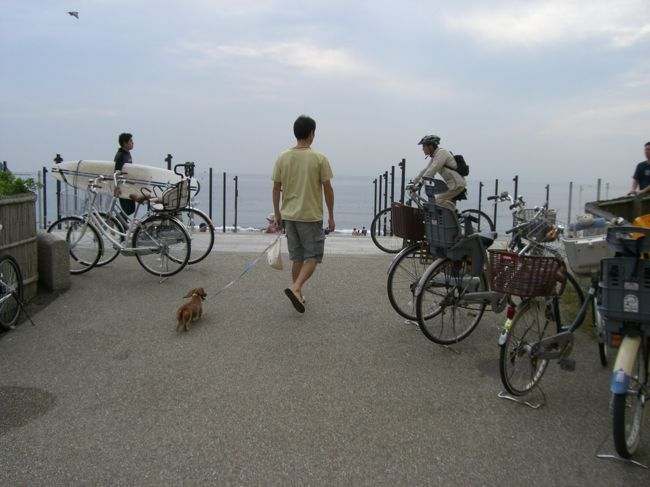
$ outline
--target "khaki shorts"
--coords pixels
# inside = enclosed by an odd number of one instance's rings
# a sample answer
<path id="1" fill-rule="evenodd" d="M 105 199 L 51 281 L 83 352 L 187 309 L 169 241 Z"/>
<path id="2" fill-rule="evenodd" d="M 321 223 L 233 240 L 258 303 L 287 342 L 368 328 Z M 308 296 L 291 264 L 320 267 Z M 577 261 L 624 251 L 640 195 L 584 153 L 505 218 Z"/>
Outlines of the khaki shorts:
<path id="1" fill-rule="evenodd" d="M 285 220 L 284 225 L 287 237 L 287 242 L 290 260 L 301 262 L 308 260 L 316 260 L 317 263 L 321 263 L 323 258 L 325 237 L 323 233 L 322 221 L 314 222 L 306 222 Z"/>

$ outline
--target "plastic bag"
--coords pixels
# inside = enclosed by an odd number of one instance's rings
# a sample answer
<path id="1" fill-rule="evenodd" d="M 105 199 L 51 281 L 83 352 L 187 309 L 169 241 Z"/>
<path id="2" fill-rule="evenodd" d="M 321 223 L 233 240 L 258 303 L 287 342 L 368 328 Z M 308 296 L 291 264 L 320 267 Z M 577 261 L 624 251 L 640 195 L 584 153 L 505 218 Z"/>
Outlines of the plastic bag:
<path id="1" fill-rule="evenodd" d="M 276 240 L 272 243 L 267 252 L 267 260 L 270 266 L 275 269 L 279 270 L 283 270 L 283 265 L 281 253 L 281 239 L 276 237 Z"/>

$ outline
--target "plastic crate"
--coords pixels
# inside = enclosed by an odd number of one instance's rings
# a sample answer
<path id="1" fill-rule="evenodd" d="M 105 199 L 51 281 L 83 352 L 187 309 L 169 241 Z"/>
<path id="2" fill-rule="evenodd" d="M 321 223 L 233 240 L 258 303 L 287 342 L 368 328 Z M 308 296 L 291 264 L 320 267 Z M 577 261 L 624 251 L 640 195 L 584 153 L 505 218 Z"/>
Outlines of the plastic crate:
<path id="1" fill-rule="evenodd" d="M 397 202 L 392 204 L 392 219 L 393 233 L 397 236 L 409 240 L 423 240 L 425 235 L 424 220 L 424 212 L 421 208 L 406 206 Z"/>
<path id="2" fill-rule="evenodd" d="M 460 226 L 455 212 L 450 209 L 431 203 L 427 203 L 424 210 L 426 235 L 429 246 L 434 254 L 441 249 L 448 249 L 454 246 L 460 238 L 461 234 Z"/>
<path id="3" fill-rule="evenodd" d="M 610 332 L 631 335 L 650 335 L 650 261 L 626 257 L 605 258 L 601 262 L 601 302 L 598 308 L 606 323 L 606 329 Z"/>
<path id="4" fill-rule="evenodd" d="M 557 281 L 563 278 L 561 271 L 562 264 L 558 259 L 551 257 L 521 255 L 505 250 L 489 250 L 491 289 L 501 293 L 524 297 L 545 296 L 554 295 Z"/>
<path id="5" fill-rule="evenodd" d="M 614 256 L 614 249 L 607 243 L 606 234 L 602 234 L 590 237 L 576 238 L 567 238 L 563 239 L 564 246 L 568 263 L 574 273 L 580 275 L 589 275 L 600 270 L 600 263 L 601 259 Z"/>

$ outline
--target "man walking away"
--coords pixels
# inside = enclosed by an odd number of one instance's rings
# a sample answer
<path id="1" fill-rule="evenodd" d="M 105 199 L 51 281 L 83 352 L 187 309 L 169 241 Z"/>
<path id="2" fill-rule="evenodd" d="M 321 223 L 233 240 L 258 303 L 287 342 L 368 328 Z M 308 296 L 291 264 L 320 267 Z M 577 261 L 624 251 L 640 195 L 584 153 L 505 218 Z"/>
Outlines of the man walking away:
<path id="1" fill-rule="evenodd" d="M 290 259 L 292 263 L 292 285 L 285 289 L 285 293 L 296 310 L 303 314 L 305 310 L 305 301 L 302 291 L 302 287 L 312 275 L 317 265 L 322 262 L 325 239 L 323 233 L 323 194 L 328 212 L 328 228 L 331 233 L 335 229 L 334 212 L 334 193 L 331 183 L 332 171 L 326 156 L 310 148 L 315 136 L 316 122 L 306 115 L 300 115 L 294 123 L 293 130 L 297 141 L 296 146 L 286 150 L 278 156 L 272 173 L 273 187 L 272 195 L 274 211 L 274 223 L 279 225 L 282 220 L 286 231 Z"/>

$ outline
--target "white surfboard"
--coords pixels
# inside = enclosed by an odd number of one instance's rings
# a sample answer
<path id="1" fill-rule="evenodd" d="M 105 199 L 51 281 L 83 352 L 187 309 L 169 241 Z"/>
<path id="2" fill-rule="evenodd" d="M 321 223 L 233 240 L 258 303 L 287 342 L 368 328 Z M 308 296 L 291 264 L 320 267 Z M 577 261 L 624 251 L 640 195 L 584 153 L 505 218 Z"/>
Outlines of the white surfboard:
<path id="1" fill-rule="evenodd" d="M 51 169 L 52 174 L 58 179 L 67 184 L 82 190 L 86 190 L 90 179 L 94 179 L 101 175 L 107 178 L 98 191 L 103 194 L 113 195 L 114 184 L 113 180 L 114 166 L 114 161 L 80 160 L 76 161 L 66 161 L 54 165 Z M 125 164 L 122 171 L 127 184 L 120 185 L 121 196 L 126 198 L 130 194 L 141 194 L 143 187 L 153 192 L 155 188 L 166 189 L 180 181 L 181 176 L 169 170 L 152 166 L 137 164 Z M 190 185 L 196 187 L 196 184 Z"/>

